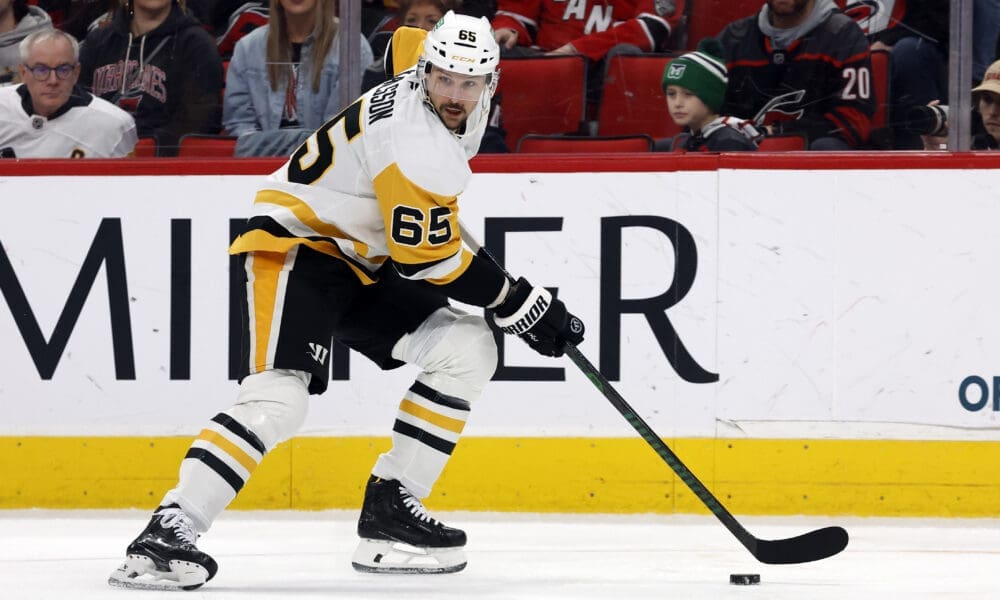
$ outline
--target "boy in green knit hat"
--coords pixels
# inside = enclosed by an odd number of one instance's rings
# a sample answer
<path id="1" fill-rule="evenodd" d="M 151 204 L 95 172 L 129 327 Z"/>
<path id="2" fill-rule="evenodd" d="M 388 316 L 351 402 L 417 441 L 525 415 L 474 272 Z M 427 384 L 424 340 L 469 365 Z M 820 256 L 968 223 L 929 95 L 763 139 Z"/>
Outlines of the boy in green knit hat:
<path id="1" fill-rule="evenodd" d="M 705 38 L 699 43 L 696 51 L 684 54 L 667 64 L 661 81 L 670 114 L 675 123 L 684 127 L 684 132 L 672 138 L 657 141 L 655 151 L 702 151 L 719 152 L 756 150 L 756 140 L 763 136 L 748 120 L 725 116 L 719 116 L 718 112 L 723 103 L 727 82 L 727 71 L 725 63 L 719 56 L 724 52 L 718 41 L 712 38 Z"/>

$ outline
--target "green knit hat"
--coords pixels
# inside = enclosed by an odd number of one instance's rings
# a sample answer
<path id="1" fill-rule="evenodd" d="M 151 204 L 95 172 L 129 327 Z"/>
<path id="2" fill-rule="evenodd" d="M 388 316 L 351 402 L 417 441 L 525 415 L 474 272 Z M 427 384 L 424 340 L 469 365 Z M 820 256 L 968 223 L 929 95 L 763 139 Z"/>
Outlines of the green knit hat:
<path id="1" fill-rule="evenodd" d="M 728 79 L 726 65 L 722 58 L 723 48 L 715 38 L 704 38 L 699 43 L 696 51 L 684 54 L 668 63 L 662 77 L 661 86 L 664 92 L 669 85 L 676 85 L 690 90 L 704 102 L 713 112 L 717 112 L 723 104 Z"/>

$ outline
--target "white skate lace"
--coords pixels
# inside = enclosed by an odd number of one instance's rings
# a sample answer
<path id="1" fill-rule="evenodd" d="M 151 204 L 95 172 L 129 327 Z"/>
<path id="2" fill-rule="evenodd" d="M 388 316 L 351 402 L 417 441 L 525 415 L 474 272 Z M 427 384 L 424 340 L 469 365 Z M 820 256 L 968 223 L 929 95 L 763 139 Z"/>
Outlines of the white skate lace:
<path id="1" fill-rule="evenodd" d="M 404 488 L 400 487 L 400 493 L 402 497 L 404 505 L 409 508 L 411 514 L 420 520 L 428 523 L 435 524 L 438 522 L 430 516 L 423 504 L 408 491 Z"/>
<path id="2" fill-rule="evenodd" d="M 192 545 L 196 543 L 198 535 L 194 529 L 190 520 L 180 509 L 166 509 L 159 512 L 161 516 L 161 526 L 166 529 L 173 529 L 178 537 L 182 540 Z"/>

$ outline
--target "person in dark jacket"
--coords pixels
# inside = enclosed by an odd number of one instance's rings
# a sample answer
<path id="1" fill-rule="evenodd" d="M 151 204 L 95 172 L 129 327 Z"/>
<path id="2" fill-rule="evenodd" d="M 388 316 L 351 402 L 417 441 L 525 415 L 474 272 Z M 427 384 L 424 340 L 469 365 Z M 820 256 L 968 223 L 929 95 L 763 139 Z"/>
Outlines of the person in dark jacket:
<path id="1" fill-rule="evenodd" d="M 134 116 L 140 137 L 151 136 L 156 138 L 159 156 L 175 155 L 180 137 L 188 133 L 214 134 L 219 132 L 221 125 L 221 92 L 223 84 L 222 64 L 214 41 L 197 20 L 186 12 L 183 0 L 127 0 L 124 6 L 117 10 L 108 26 L 94 30 L 87 37 L 81 49 L 81 83 L 95 95 L 116 104 Z"/>
<path id="2" fill-rule="evenodd" d="M 949 0 L 912 0 L 906 3 L 902 20 L 896 25 L 874 33 L 870 35 L 872 50 L 890 50 L 892 55 L 889 89 L 890 113 L 893 117 L 893 148 L 898 149 L 919 149 L 923 146 L 919 135 L 909 131 L 903 117 L 911 107 L 925 105 L 937 99 L 943 105 L 948 105 Z"/>
<path id="3" fill-rule="evenodd" d="M 727 81 L 727 69 L 721 57 L 722 47 L 716 39 L 704 38 L 698 45 L 697 51 L 685 54 L 671 61 L 665 68 L 661 84 L 666 96 L 669 112 L 675 123 L 684 127 L 684 131 L 676 136 L 657 141 L 653 151 L 669 151 L 686 152 L 693 151 L 712 152 L 751 151 L 756 150 L 756 139 L 762 136 L 751 123 L 743 119 L 718 115 L 725 96 Z"/>
<path id="4" fill-rule="evenodd" d="M 858 24 L 839 11 L 834 0 L 768 0 L 758 13 L 729 23 L 719 35 L 729 73 L 729 81 L 722 113 L 749 119 L 764 129 L 768 135 L 802 134 L 807 137 L 809 150 L 848 150 L 861 147 L 868 141 L 875 105 L 870 84 L 871 61 L 868 41 Z"/>

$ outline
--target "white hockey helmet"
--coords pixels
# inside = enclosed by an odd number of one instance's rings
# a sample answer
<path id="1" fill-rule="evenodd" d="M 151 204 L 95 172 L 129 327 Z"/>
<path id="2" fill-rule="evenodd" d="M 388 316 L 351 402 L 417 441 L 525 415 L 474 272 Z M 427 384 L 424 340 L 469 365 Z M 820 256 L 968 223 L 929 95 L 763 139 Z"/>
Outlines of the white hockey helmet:
<path id="1" fill-rule="evenodd" d="M 426 36 L 422 54 L 418 64 L 418 75 L 428 104 L 435 110 L 430 100 L 428 76 L 432 66 L 467 77 L 485 75 L 486 79 L 475 109 L 470 112 L 463 132 L 455 135 L 460 138 L 471 132 L 480 132 L 486 127 L 491 107 L 491 99 L 498 86 L 500 51 L 489 22 L 484 16 L 478 19 L 467 15 L 460 15 L 449 10 Z"/>
<path id="2" fill-rule="evenodd" d="M 485 17 L 476 18 L 466 15 L 459 15 L 450 9 L 437 23 L 425 38 L 422 58 L 439 68 L 464 75 L 493 75 L 496 71 L 500 57 L 500 51 L 489 22 Z"/>

